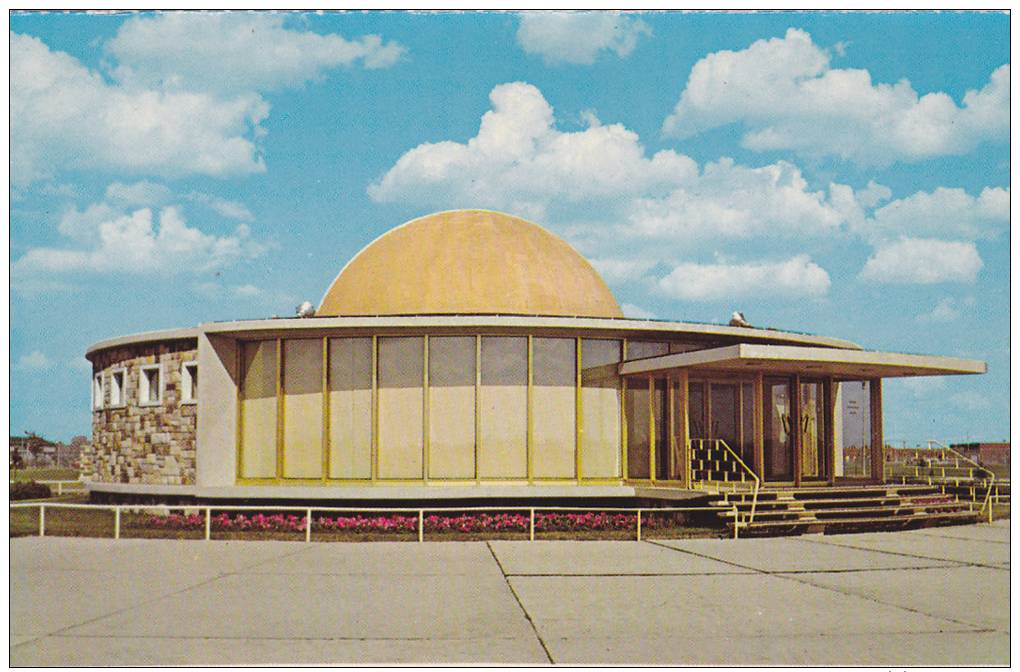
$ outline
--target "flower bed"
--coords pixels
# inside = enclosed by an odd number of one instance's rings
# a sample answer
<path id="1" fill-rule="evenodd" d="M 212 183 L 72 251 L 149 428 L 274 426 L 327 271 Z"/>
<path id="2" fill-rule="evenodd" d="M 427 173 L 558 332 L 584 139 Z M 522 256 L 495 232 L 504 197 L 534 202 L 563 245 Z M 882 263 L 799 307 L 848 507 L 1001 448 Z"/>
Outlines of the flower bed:
<path id="1" fill-rule="evenodd" d="M 525 512 L 491 513 L 482 512 L 446 513 L 431 512 L 422 518 L 425 538 L 442 539 L 467 539 L 480 537 L 505 539 L 528 538 L 531 517 Z M 334 540 L 416 539 L 418 531 L 418 515 L 404 513 L 386 514 L 344 514 L 314 513 L 311 537 L 316 540 Z M 542 538 L 592 538 L 627 539 L 636 536 L 637 514 L 627 512 L 591 511 L 587 512 L 535 512 L 535 534 Z M 279 538 L 283 539 L 304 538 L 307 520 L 305 515 L 294 513 L 222 513 L 213 516 L 210 522 L 214 538 Z M 171 513 L 167 515 L 144 515 L 132 520 L 129 527 L 140 530 L 175 532 L 199 531 L 205 529 L 204 513 Z M 650 536 L 670 536 L 686 529 L 684 516 L 650 513 L 643 514 L 642 528 Z"/>

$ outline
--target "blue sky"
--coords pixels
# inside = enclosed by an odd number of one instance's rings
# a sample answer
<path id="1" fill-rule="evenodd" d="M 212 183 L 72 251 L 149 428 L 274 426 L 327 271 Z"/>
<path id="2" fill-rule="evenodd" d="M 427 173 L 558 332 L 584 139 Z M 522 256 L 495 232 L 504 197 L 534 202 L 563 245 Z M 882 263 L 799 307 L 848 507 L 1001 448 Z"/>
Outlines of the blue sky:
<path id="1" fill-rule="evenodd" d="M 969 357 L 988 361 L 987 376 L 886 381 L 885 427 L 888 440 L 1001 440 L 1009 435 L 1009 17 L 994 13 L 758 13 L 545 14 L 376 12 L 340 14 L 13 14 L 11 21 L 11 429 L 63 439 L 89 432 L 89 370 L 83 355 L 88 344 L 112 336 L 219 320 L 289 315 L 302 299 L 316 303 L 341 266 L 366 243 L 404 220 L 436 210 L 480 206 L 527 216 L 566 238 L 595 263 L 630 316 L 722 323 L 738 309 L 755 325 L 845 337 L 872 349 Z"/>

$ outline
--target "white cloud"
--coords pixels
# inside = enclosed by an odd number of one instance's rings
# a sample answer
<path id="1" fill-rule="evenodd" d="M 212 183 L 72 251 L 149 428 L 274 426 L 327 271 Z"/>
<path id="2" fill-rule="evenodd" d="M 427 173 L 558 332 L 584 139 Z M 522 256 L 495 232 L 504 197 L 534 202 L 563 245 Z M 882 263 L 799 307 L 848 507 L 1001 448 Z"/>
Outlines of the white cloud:
<path id="1" fill-rule="evenodd" d="M 621 58 L 628 56 L 634 49 L 642 35 L 651 35 L 651 28 L 643 21 L 613 11 L 563 12 L 540 11 L 522 13 L 517 36 L 518 43 L 526 53 L 541 55 L 547 62 L 592 65 L 601 51 L 611 51 Z"/>
<path id="2" fill-rule="evenodd" d="M 168 12 L 152 16 L 139 16 L 126 21 L 105 48 L 120 64 L 113 72 L 118 80 L 131 85 L 207 91 L 222 93 L 275 90 L 294 87 L 323 78 L 327 70 L 358 65 L 371 69 L 389 67 L 397 61 L 406 49 L 392 41 L 385 42 L 375 34 L 349 40 L 338 34 L 323 34 L 284 27 L 286 14 L 262 12 Z"/>
<path id="3" fill-rule="evenodd" d="M 674 298 L 695 301 L 708 301 L 734 297 L 757 296 L 800 296 L 817 297 L 826 294 L 831 283 L 827 272 L 803 254 L 787 260 L 776 262 L 758 262 L 743 264 L 704 264 L 686 263 L 676 266 L 671 273 L 658 281 L 658 289 Z"/>
<path id="4" fill-rule="evenodd" d="M 490 94 L 492 109 L 483 115 L 478 134 L 463 144 L 450 141 L 422 144 L 406 152 L 367 192 L 376 202 L 411 201 L 442 207 L 492 207 L 540 218 L 551 201 L 581 202 L 625 198 L 661 190 L 682 179 L 696 175 L 697 167 L 693 160 L 668 149 L 647 157 L 636 133 L 619 124 L 592 126 L 579 132 L 561 132 L 555 128 L 553 109 L 535 86 L 522 82 L 497 85 Z"/>
<path id="5" fill-rule="evenodd" d="M 43 370 L 51 367 L 51 362 L 45 354 L 38 350 L 33 350 L 32 352 L 21 356 L 18 360 L 17 365 L 17 369 L 28 370 Z"/>
<path id="6" fill-rule="evenodd" d="M 641 280 L 656 264 L 655 260 L 636 258 L 617 258 L 600 257 L 588 259 L 605 281 L 611 283 L 620 283 Z"/>
<path id="7" fill-rule="evenodd" d="M 257 297 L 262 294 L 262 290 L 255 286 L 250 284 L 244 284 L 232 288 L 232 291 L 235 296 L 248 298 L 253 297 Z"/>
<path id="8" fill-rule="evenodd" d="M 99 222 L 91 237 L 92 244 L 83 248 L 33 248 L 12 265 L 12 276 L 16 282 L 76 273 L 144 274 L 165 276 L 181 273 L 199 273 L 222 267 L 241 259 L 257 256 L 263 252 L 263 246 L 251 239 L 247 226 L 242 224 L 231 235 L 219 236 L 207 234 L 196 228 L 188 227 L 177 207 L 165 207 L 158 213 L 158 221 L 151 208 L 143 208 Z"/>
<path id="9" fill-rule="evenodd" d="M 336 34 L 325 35 L 284 28 L 284 14 L 252 13 L 172 12 L 126 20 L 106 46 L 109 80 L 66 53 L 52 50 L 35 36 L 10 33 L 11 155 L 12 182 L 19 189 L 64 169 L 108 169 L 169 177 L 195 174 L 222 177 L 262 172 L 267 168 L 258 141 L 267 133 L 262 124 L 271 109 L 261 93 L 320 79 L 328 69 L 358 65 L 368 68 L 387 67 L 398 59 L 404 48 L 373 35 L 350 41 Z"/>
<path id="10" fill-rule="evenodd" d="M 971 196 L 962 189 L 940 187 L 931 192 L 918 192 L 905 198 L 894 201 L 876 210 L 873 217 L 862 227 L 861 234 L 868 238 L 879 238 L 942 236 L 971 239 L 992 238 L 1009 227 L 1009 189 L 997 188 L 984 188 L 978 197 Z"/>
<path id="11" fill-rule="evenodd" d="M 63 52 L 51 51 L 41 40 L 25 35 L 11 34 L 11 158 L 12 180 L 21 186 L 51 174 L 58 168 L 111 168 L 167 175 L 194 173 L 217 176 L 264 171 L 264 162 L 253 139 L 268 113 L 268 106 L 258 95 L 242 95 L 224 100 L 205 93 L 175 92 L 125 88 L 107 84 L 102 77 Z"/>
<path id="12" fill-rule="evenodd" d="M 634 201 L 627 216 L 634 234 L 656 238 L 668 238 L 687 243 L 706 238 L 747 238 L 757 235 L 823 235 L 837 231 L 844 217 L 823 192 L 811 192 L 798 167 L 783 161 L 757 168 L 735 165 L 732 159 L 725 158 L 706 165 L 701 176 L 686 180 L 665 198 L 641 198 Z"/>
<path id="13" fill-rule="evenodd" d="M 958 319 L 960 315 L 960 311 L 955 300 L 950 297 L 942 297 L 931 310 L 918 316 L 917 319 L 920 322 L 932 322 L 936 323 L 949 322 Z"/>
<path id="14" fill-rule="evenodd" d="M 814 44 L 808 32 L 791 28 L 783 38 L 760 40 L 741 51 L 724 50 L 707 55 L 695 64 L 673 113 L 667 117 L 662 130 L 672 136 L 686 138 L 706 130 L 737 122 L 744 123 L 743 146 L 756 151 L 791 150 L 809 156 L 836 156 L 863 164 L 885 165 L 897 160 L 916 161 L 932 157 L 967 153 L 983 141 L 1006 141 L 1009 128 L 1009 65 L 996 69 L 983 89 L 967 91 L 960 107 L 943 91 L 919 95 L 905 79 L 893 84 L 873 83 L 867 70 L 830 68 L 830 53 Z"/>
<path id="15" fill-rule="evenodd" d="M 106 200 L 129 207 L 159 205 L 171 199 L 172 192 L 164 185 L 144 180 L 129 184 L 118 182 L 110 183 L 105 192 Z"/>
<path id="16" fill-rule="evenodd" d="M 254 221 L 254 216 L 248 208 L 242 203 L 225 199 L 212 195 L 200 192 L 192 192 L 186 196 L 186 199 L 206 205 L 218 214 L 224 217 L 239 221 Z"/>
<path id="17" fill-rule="evenodd" d="M 621 304 L 621 309 L 625 317 L 637 319 L 655 319 L 657 316 L 653 313 L 639 306 L 628 303 Z"/>
<path id="18" fill-rule="evenodd" d="M 867 261 L 859 277 L 864 280 L 885 283 L 916 284 L 931 284 L 945 282 L 973 282 L 984 265 L 973 242 L 907 238 L 893 242 L 879 245 L 874 253 Z"/>

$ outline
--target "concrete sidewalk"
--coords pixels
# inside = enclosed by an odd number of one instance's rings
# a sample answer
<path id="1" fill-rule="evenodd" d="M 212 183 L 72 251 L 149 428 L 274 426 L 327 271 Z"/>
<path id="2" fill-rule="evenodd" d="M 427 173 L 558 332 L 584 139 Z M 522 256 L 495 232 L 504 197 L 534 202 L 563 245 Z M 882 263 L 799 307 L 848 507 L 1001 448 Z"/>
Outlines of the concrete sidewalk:
<path id="1" fill-rule="evenodd" d="M 929 529 L 910 532 L 770 539 L 619 542 L 476 542 L 313 544 L 282 542 L 175 541 L 23 538 L 11 540 L 11 665 L 118 665 L 322 663 L 476 663 L 922 665 L 1009 664 L 1009 520 L 988 525 Z"/>

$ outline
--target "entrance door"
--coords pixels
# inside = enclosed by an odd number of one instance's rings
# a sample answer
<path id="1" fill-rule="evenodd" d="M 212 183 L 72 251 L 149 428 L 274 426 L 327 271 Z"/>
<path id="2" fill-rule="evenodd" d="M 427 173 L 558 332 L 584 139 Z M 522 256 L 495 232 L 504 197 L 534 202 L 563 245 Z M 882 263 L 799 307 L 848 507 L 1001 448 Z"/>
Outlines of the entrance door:
<path id="1" fill-rule="evenodd" d="M 801 381 L 799 400 L 799 421 L 801 460 L 801 478 L 811 480 L 825 479 L 827 473 L 826 464 L 825 390 L 822 381 Z"/>
<path id="2" fill-rule="evenodd" d="M 783 378 L 764 378 L 764 431 L 765 437 L 764 454 L 765 480 L 794 480 L 793 442 L 791 422 L 792 404 L 790 380 Z"/>
<path id="3" fill-rule="evenodd" d="M 737 384 L 732 384 L 711 382 L 710 387 L 711 428 L 710 438 L 723 440 L 733 450 L 739 454 L 741 449 L 740 440 L 740 403 Z"/>

